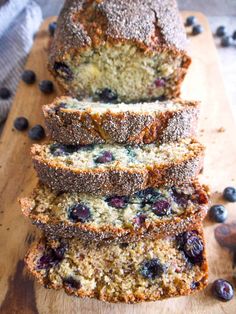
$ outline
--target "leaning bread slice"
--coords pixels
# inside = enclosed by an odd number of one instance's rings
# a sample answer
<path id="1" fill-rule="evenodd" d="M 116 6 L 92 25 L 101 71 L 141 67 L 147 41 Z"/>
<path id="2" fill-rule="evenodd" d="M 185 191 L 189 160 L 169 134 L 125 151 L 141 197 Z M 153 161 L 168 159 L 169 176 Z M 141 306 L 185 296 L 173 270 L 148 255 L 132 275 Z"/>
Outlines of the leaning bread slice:
<path id="1" fill-rule="evenodd" d="M 85 100 L 81 101 L 68 97 L 59 97 L 52 104 L 43 106 L 43 108 L 48 134 L 54 140 L 60 143 L 68 145 L 83 145 L 109 143 L 142 144 L 146 144 L 154 142 L 164 143 L 178 140 L 182 138 L 191 137 L 196 135 L 197 125 L 199 114 L 199 104 L 196 102 L 185 101 L 177 99 L 162 102 L 158 101 L 147 103 L 124 104 L 98 103 L 90 102 Z"/>
<path id="2" fill-rule="evenodd" d="M 203 289 L 207 283 L 208 271 L 203 234 L 201 228 L 185 232 L 176 236 L 153 240 L 146 239 L 141 241 L 130 243 L 112 244 L 90 243 L 75 239 L 43 240 L 33 245 L 25 259 L 28 269 L 38 281 L 46 287 L 58 290 L 63 289 L 69 294 L 81 297 L 96 298 L 103 301 L 132 303 L 158 300 L 170 297 L 188 295 Z"/>
<path id="3" fill-rule="evenodd" d="M 74 237 L 99 241 L 115 242 L 136 241 L 144 237 L 154 238 L 177 234 L 194 228 L 201 223 L 207 213 L 208 203 L 208 191 L 206 187 L 200 185 L 198 181 L 170 187 L 150 188 L 136 193 L 130 196 L 96 196 L 91 194 L 67 193 L 56 193 L 52 191 L 44 185 L 40 184 L 35 188 L 31 196 L 20 200 L 22 210 L 25 216 L 29 217 L 33 224 L 34 224 L 51 236 L 70 238 Z"/>
<path id="4" fill-rule="evenodd" d="M 150 144 L 137 147 L 105 144 L 90 146 L 67 146 L 56 143 L 40 145 L 36 144 L 32 147 L 32 154 L 34 166 L 41 181 L 48 186 L 55 190 L 60 191 L 95 193 L 106 195 L 129 195 L 145 188 L 159 186 L 164 184 L 173 185 L 178 183 L 191 181 L 201 170 L 203 161 L 204 147 L 198 142 L 192 139 L 186 139 L 181 141 L 162 145 Z"/>

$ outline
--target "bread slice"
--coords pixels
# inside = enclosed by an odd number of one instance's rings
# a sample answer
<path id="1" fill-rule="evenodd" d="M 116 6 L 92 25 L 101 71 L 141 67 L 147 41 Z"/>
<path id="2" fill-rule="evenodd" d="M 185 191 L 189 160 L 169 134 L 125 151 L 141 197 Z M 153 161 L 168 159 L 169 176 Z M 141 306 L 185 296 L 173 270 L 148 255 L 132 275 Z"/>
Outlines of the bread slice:
<path id="1" fill-rule="evenodd" d="M 57 29 L 49 51 L 49 69 L 64 90 L 75 97 L 85 98 L 89 97 L 97 101 L 133 102 L 178 97 L 180 93 L 180 87 L 191 61 L 186 52 L 187 43 L 186 34 L 177 6 L 176 0 L 154 0 L 146 1 L 134 0 L 130 1 L 124 0 L 105 0 L 101 1 L 91 0 L 67 0 L 57 22 Z"/>
<path id="2" fill-rule="evenodd" d="M 76 99 L 64 96 L 56 99 L 52 104 L 43 106 L 43 110 L 45 118 L 48 134 L 53 140 L 66 145 L 83 145 L 109 143 L 132 144 L 148 144 L 153 142 L 164 143 L 172 141 L 176 141 L 182 138 L 191 137 L 196 135 L 197 125 L 199 114 L 199 103 L 195 102 L 185 101 L 178 99 L 170 101 L 145 103 L 126 104 L 122 103 L 117 104 L 105 103 L 96 103 L 83 100 L 79 101 Z"/>
<path id="3" fill-rule="evenodd" d="M 159 186 L 165 184 L 171 185 L 191 181 L 201 170 L 203 161 L 204 147 L 198 142 L 192 139 L 187 139 L 173 143 L 159 145 L 155 144 L 150 144 L 137 147 L 105 144 L 90 146 L 65 146 L 57 143 L 40 145 L 36 144 L 32 146 L 32 154 L 34 166 L 41 181 L 48 186 L 57 191 L 61 191 L 93 193 L 107 195 L 129 195 L 145 188 Z"/>
<path id="4" fill-rule="evenodd" d="M 154 240 L 146 239 L 138 242 L 117 244 L 103 244 L 83 242 L 75 239 L 43 240 L 33 245 L 25 258 L 26 265 L 35 278 L 47 288 L 64 289 L 66 293 L 80 297 L 96 298 L 103 301 L 133 303 L 145 301 L 153 301 L 172 297 L 192 294 L 204 288 L 207 284 L 208 270 L 202 229 L 182 233 L 177 236 Z"/>
<path id="5" fill-rule="evenodd" d="M 208 203 L 208 188 L 200 185 L 198 181 L 194 182 L 172 187 L 149 188 L 130 196 L 117 196 L 105 197 L 88 194 L 69 193 L 57 194 L 53 192 L 44 185 L 39 184 L 33 192 L 31 196 L 20 200 L 22 210 L 24 215 L 30 218 L 33 224 L 40 228 L 52 237 L 73 237 L 105 242 L 106 241 L 127 242 L 136 241 L 144 237 L 154 238 L 177 234 L 194 228 L 201 223 L 207 213 Z"/>

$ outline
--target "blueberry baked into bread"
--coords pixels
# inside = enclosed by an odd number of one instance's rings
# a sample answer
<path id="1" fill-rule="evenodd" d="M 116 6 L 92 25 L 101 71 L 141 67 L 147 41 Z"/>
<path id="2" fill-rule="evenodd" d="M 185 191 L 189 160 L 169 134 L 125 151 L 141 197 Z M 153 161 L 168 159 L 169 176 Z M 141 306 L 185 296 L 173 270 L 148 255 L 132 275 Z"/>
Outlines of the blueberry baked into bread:
<path id="1" fill-rule="evenodd" d="M 96 298 L 104 301 L 133 303 L 145 301 L 153 301 L 175 296 L 188 295 L 203 289 L 207 283 L 208 272 L 205 254 L 204 242 L 202 231 L 194 229 L 175 236 L 156 240 L 150 240 L 146 239 L 138 242 L 117 244 L 103 244 L 83 242 L 77 239 L 43 240 L 33 245 L 25 259 L 28 269 L 41 284 L 48 288 L 63 289 L 69 294 L 84 297 Z"/>
<path id="2" fill-rule="evenodd" d="M 59 97 L 52 104 L 43 106 L 43 110 L 45 118 L 48 134 L 53 140 L 66 145 L 83 145 L 108 143 L 133 144 L 146 144 L 154 142 L 163 143 L 176 141 L 182 138 L 192 137 L 196 135 L 197 125 L 199 114 L 199 106 L 198 102 L 185 101 L 178 99 L 160 102 L 127 104 L 121 103 L 118 104 L 91 102 L 85 100 L 81 101 L 68 97 Z"/>
<path id="3" fill-rule="evenodd" d="M 206 187 L 200 185 L 197 181 L 191 183 L 170 187 L 150 188 L 136 193 L 130 196 L 118 196 L 100 197 L 89 194 L 67 193 L 55 193 L 45 186 L 40 183 L 29 198 L 24 198 L 20 200 L 23 213 L 38 227 L 52 236 L 59 237 L 73 237 L 105 242 L 106 241 L 121 242 L 138 240 L 143 237 L 156 238 L 181 233 L 195 227 L 202 222 L 207 212 L 208 204 L 208 191 Z"/>
<path id="4" fill-rule="evenodd" d="M 89 97 L 95 100 L 114 102 L 130 102 L 179 97 L 181 84 L 191 61 L 185 51 L 186 47 L 186 35 L 175 0 L 135 0 L 131 1 L 123 0 L 67 0 L 58 20 L 57 29 L 50 48 L 49 57 L 49 69 L 60 84 L 70 95 L 81 98 Z"/>
<path id="5" fill-rule="evenodd" d="M 67 146 L 56 143 L 39 145 L 35 144 L 31 149 L 34 166 L 41 181 L 48 186 L 57 191 L 80 192 L 108 195 L 128 195 L 149 187 L 155 187 L 165 184 L 172 185 L 190 181 L 199 174 L 203 164 L 204 146 L 195 140 L 187 138 L 181 141 L 161 145 L 153 144 L 149 144 L 142 146 L 132 146 L 103 144 L 99 145 L 79 146 Z"/>

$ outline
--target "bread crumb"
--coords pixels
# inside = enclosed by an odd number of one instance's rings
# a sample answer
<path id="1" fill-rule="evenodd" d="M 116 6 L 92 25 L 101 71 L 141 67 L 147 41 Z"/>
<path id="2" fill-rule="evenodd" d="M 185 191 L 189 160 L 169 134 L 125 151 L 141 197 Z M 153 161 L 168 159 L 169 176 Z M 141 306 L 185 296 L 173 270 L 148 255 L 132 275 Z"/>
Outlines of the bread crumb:
<path id="1" fill-rule="evenodd" d="M 225 128 L 223 127 L 221 127 L 217 129 L 217 132 L 221 133 L 225 132 Z"/>

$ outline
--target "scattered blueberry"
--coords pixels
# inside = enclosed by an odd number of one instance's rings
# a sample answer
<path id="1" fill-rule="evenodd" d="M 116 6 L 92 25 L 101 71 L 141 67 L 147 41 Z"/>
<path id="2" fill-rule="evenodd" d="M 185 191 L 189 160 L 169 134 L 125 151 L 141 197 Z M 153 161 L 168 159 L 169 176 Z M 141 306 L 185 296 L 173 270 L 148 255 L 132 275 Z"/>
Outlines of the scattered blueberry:
<path id="1" fill-rule="evenodd" d="M 164 79 L 160 78 L 157 78 L 154 82 L 154 83 L 157 88 L 162 87 L 164 87 L 166 83 Z"/>
<path id="2" fill-rule="evenodd" d="M 212 292 L 215 297 L 222 301 L 228 301 L 232 299 L 234 295 L 234 291 L 233 287 L 230 282 L 227 281 L 223 279 L 218 279 L 213 282 L 212 288 Z"/>
<path id="3" fill-rule="evenodd" d="M 62 62 L 55 62 L 54 67 L 55 72 L 61 77 L 66 80 L 68 81 L 73 80 L 73 73 L 71 69 L 70 70 L 69 66 Z"/>
<path id="4" fill-rule="evenodd" d="M 166 268 L 161 263 L 158 258 L 155 258 L 148 261 L 145 261 L 142 265 L 140 271 L 141 274 L 146 278 L 153 280 L 159 277 L 164 273 Z"/>
<path id="5" fill-rule="evenodd" d="M 52 93 L 54 89 L 54 86 L 52 81 L 48 80 L 43 80 L 39 83 L 39 87 L 40 91 L 41 91 L 46 94 Z"/>
<path id="6" fill-rule="evenodd" d="M 55 22 L 50 23 L 48 29 L 50 36 L 54 36 L 55 31 L 57 27 L 57 22 L 53 21 Z"/>
<path id="7" fill-rule="evenodd" d="M 179 246 L 179 248 L 183 251 L 190 261 L 191 263 L 196 264 L 201 263 L 203 258 L 202 254 L 204 249 L 203 244 L 201 240 L 195 231 L 187 231 L 177 236 L 177 242 Z"/>
<path id="8" fill-rule="evenodd" d="M 126 196 L 114 196 L 106 198 L 106 202 L 107 202 L 109 206 L 119 209 L 123 209 L 127 207 L 129 200 L 130 199 Z"/>
<path id="9" fill-rule="evenodd" d="M 147 218 L 147 216 L 143 214 L 140 214 L 134 218 L 134 224 L 138 226 L 142 226 L 145 222 Z"/>
<path id="10" fill-rule="evenodd" d="M 159 199 L 161 200 L 158 200 L 154 203 L 153 204 L 151 208 L 152 208 L 153 213 L 157 215 L 158 216 L 166 216 L 171 214 L 171 206 L 169 202 L 165 200 Z"/>
<path id="11" fill-rule="evenodd" d="M 118 97 L 117 93 L 108 88 L 103 89 L 102 91 L 98 92 L 98 95 L 101 101 L 108 102 L 112 102 L 116 101 Z"/>
<path id="12" fill-rule="evenodd" d="M 69 208 L 69 214 L 68 212 L 69 218 L 69 219 L 76 223 L 79 222 L 84 222 L 88 221 L 91 217 L 91 213 L 89 207 L 82 203 L 79 203 Z"/>
<path id="13" fill-rule="evenodd" d="M 226 187 L 223 192 L 223 195 L 224 199 L 230 202 L 236 202 L 236 189 L 233 187 Z"/>
<path id="14" fill-rule="evenodd" d="M 94 159 L 96 160 L 93 160 L 97 163 L 106 163 L 110 162 L 114 160 L 114 158 L 113 154 L 109 151 L 105 151 L 101 153 L 101 155 Z"/>
<path id="15" fill-rule="evenodd" d="M 211 219 L 215 221 L 220 223 L 225 221 L 226 220 L 228 215 L 227 210 L 223 205 L 214 205 L 210 208 L 209 213 L 209 215 Z"/>
<path id="16" fill-rule="evenodd" d="M 36 77 L 35 73 L 31 70 L 25 70 L 22 75 L 21 77 L 23 81 L 27 84 L 33 84 L 35 82 L 36 78 Z"/>
<path id="17" fill-rule="evenodd" d="M 174 201 L 176 203 L 181 206 L 185 208 L 186 206 L 187 208 L 189 198 L 188 195 L 187 195 L 182 192 L 177 191 L 175 188 L 172 188 L 171 194 Z"/>
<path id="18" fill-rule="evenodd" d="M 5 87 L 1 87 L 3 88 L 0 88 L 0 99 L 1 99 L 5 100 L 10 98 L 11 97 L 11 93 L 9 89 Z"/>
<path id="19" fill-rule="evenodd" d="M 229 36 L 224 36 L 221 40 L 221 46 L 224 47 L 229 47 L 231 44 L 231 37 Z"/>
<path id="20" fill-rule="evenodd" d="M 81 288 L 81 284 L 80 281 L 76 280 L 71 276 L 63 280 L 63 283 L 65 287 L 77 290 Z"/>
<path id="21" fill-rule="evenodd" d="M 191 26 L 195 24 L 196 22 L 197 21 L 195 16 L 190 16 L 186 18 L 185 26 L 186 25 L 187 26 Z"/>
<path id="22" fill-rule="evenodd" d="M 44 138 L 45 137 L 45 133 L 44 128 L 40 125 L 35 125 L 34 127 L 30 129 L 28 133 L 29 137 L 33 140 L 40 140 Z"/>
<path id="23" fill-rule="evenodd" d="M 29 124 L 28 121 L 25 117 L 19 117 L 14 120 L 14 125 L 15 129 L 20 130 L 18 131 L 23 131 L 27 129 Z"/>
<path id="24" fill-rule="evenodd" d="M 225 26 L 219 26 L 216 31 L 216 36 L 218 37 L 222 37 L 226 35 L 226 30 Z"/>
<path id="25" fill-rule="evenodd" d="M 232 39 L 235 40 L 236 40 L 236 31 L 234 31 L 232 35 Z"/>
<path id="26" fill-rule="evenodd" d="M 194 290 L 198 288 L 200 284 L 199 282 L 192 282 L 191 284 L 191 288 L 190 286 L 191 290 Z"/>
<path id="27" fill-rule="evenodd" d="M 197 35 L 203 32 L 203 28 L 199 23 L 198 25 L 194 25 L 192 29 L 192 35 Z"/>
<path id="28" fill-rule="evenodd" d="M 65 145 L 57 143 L 55 143 L 50 146 L 50 151 L 53 156 L 60 156 L 72 154 L 80 149 L 80 146 Z"/>

